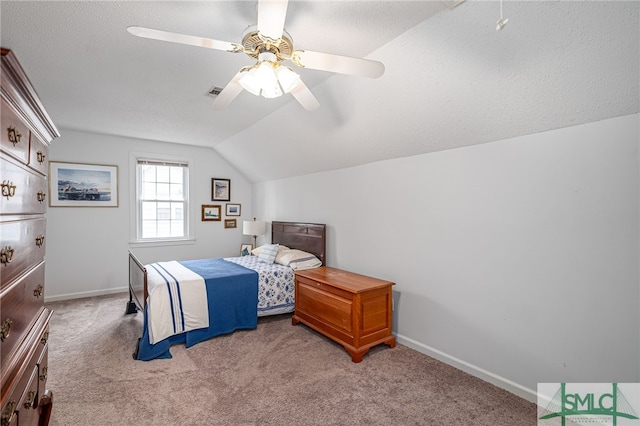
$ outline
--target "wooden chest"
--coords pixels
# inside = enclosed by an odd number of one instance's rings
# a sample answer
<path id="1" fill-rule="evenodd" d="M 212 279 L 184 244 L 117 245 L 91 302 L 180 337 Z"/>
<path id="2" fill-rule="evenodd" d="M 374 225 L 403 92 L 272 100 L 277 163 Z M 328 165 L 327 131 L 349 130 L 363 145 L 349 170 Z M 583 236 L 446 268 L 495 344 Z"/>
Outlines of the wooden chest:
<path id="1" fill-rule="evenodd" d="M 353 362 L 359 363 L 371 347 L 384 343 L 391 347 L 395 347 L 395 339 L 392 335 L 392 287 L 394 283 L 325 266 L 318 268 L 296 272 L 295 287 L 295 312 L 291 323 L 295 325 L 301 322 L 342 345 L 351 356 Z"/>
<path id="2" fill-rule="evenodd" d="M 52 312 L 44 306 L 45 278 L 45 251 L 48 157 L 49 143 L 59 134 L 47 115 L 27 77 L 11 51 L 2 48 L 1 98 L 0 159 L 0 412 L 1 426 L 18 425 L 46 425 L 51 414 L 52 402 L 51 392 L 46 388 L 48 371 L 48 328 Z"/>

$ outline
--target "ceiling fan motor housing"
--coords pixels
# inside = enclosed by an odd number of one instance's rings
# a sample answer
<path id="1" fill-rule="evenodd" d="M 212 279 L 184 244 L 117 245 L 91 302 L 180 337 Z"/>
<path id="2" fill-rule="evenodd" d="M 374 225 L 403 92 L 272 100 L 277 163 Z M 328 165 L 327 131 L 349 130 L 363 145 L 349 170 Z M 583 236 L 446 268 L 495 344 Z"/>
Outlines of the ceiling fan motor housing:
<path id="1" fill-rule="evenodd" d="M 258 59 L 260 53 L 267 51 L 269 51 L 275 54 L 279 62 L 291 56 L 293 49 L 292 37 L 284 30 L 282 36 L 279 40 L 270 40 L 261 35 L 255 26 L 251 26 L 244 32 L 242 40 L 242 45 L 246 54 L 254 59 Z"/>

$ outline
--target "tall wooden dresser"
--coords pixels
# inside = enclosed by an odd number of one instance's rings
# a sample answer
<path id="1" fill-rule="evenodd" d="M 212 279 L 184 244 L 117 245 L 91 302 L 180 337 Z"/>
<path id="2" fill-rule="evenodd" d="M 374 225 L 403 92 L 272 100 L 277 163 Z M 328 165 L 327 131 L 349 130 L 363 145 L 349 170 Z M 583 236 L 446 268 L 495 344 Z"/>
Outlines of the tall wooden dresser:
<path id="1" fill-rule="evenodd" d="M 45 285 L 44 264 L 46 225 L 48 154 L 49 144 L 60 135 L 42 105 L 34 89 L 12 51 L 1 48 L 1 86 L 0 178 L 1 186 L 0 209 L 0 338 L 0 426 L 47 424 L 52 410 L 52 395 L 46 386 L 48 367 L 48 325 L 52 312 L 43 306 Z"/>

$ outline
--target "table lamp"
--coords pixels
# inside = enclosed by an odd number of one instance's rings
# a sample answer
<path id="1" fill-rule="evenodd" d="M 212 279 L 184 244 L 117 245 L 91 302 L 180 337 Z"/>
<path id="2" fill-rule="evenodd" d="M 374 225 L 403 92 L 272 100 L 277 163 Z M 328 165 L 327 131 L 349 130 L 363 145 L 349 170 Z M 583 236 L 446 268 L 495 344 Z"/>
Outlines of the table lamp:
<path id="1" fill-rule="evenodd" d="M 251 235 L 253 238 L 253 247 L 256 248 L 257 236 L 266 234 L 266 222 L 262 221 L 257 221 L 254 217 L 253 221 L 243 221 L 243 235 Z"/>

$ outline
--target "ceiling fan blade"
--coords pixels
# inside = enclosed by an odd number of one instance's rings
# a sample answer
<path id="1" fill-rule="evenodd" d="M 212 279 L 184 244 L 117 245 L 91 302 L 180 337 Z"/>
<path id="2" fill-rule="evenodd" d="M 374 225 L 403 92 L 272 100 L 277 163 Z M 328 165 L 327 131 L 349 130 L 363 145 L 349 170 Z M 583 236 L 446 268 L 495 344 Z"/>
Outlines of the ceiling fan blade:
<path id="1" fill-rule="evenodd" d="M 136 26 L 130 26 L 126 30 L 133 35 L 140 37 L 183 44 L 231 52 L 238 52 L 243 51 L 243 47 L 239 44 L 211 39 L 171 32 Z"/>
<path id="2" fill-rule="evenodd" d="M 291 61 L 296 65 L 301 67 L 338 73 L 373 78 L 377 78 L 383 75 L 385 70 L 384 64 L 378 61 L 337 55 L 303 50 L 294 50 L 291 55 Z"/>
<path id="3" fill-rule="evenodd" d="M 318 101 L 313 94 L 301 80 L 300 83 L 289 92 L 301 105 L 305 110 L 309 111 L 313 111 L 317 109 L 320 105 Z"/>
<path id="4" fill-rule="evenodd" d="M 241 71 L 239 71 L 232 79 L 223 89 L 213 102 L 211 106 L 212 110 L 220 110 L 224 108 L 230 104 L 238 95 L 243 89 L 239 82 Z"/>
<path id="5" fill-rule="evenodd" d="M 286 15 L 288 4 L 288 0 L 259 0 L 258 5 L 258 14 L 257 29 L 261 34 L 274 40 L 279 40 L 282 36 Z"/>

